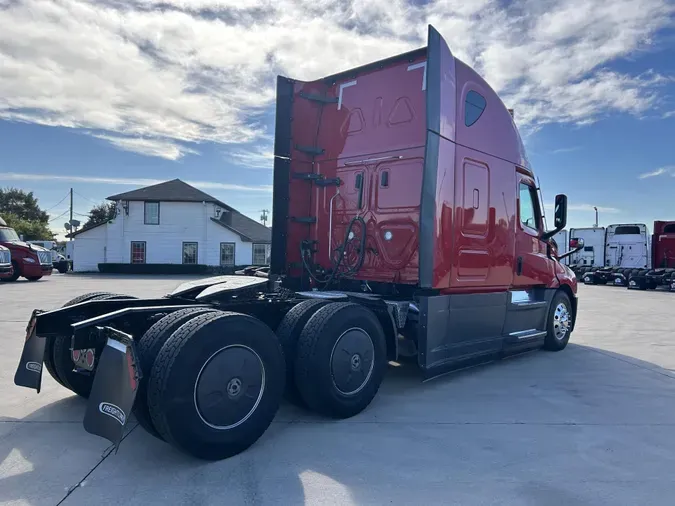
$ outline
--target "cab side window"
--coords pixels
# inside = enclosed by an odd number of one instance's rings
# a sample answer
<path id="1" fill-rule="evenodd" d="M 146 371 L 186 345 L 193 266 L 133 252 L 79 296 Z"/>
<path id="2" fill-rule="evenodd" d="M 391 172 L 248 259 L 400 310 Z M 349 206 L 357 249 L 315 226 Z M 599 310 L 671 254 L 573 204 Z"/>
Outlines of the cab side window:
<path id="1" fill-rule="evenodd" d="M 522 225 L 536 231 L 539 231 L 539 218 L 540 214 L 534 188 L 529 185 L 524 183 L 520 183 L 519 188 L 519 210 L 520 220 Z"/>
<path id="2" fill-rule="evenodd" d="M 486 107 L 486 99 L 481 94 L 471 89 L 466 95 L 465 104 L 465 125 L 469 127 L 476 123 L 483 113 Z"/>

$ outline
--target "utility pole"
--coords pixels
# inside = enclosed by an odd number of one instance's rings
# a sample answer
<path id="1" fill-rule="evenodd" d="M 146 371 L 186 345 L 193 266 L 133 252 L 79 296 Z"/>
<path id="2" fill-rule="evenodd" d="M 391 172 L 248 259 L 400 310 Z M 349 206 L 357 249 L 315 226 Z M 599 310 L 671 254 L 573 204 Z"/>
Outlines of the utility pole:
<path id="1" fill-rule="evenodd" d="M 266 222 L 268 219 L 267 214 L 269 211 L 265 209 L 260 212 L 262 213 L 260 219 L 263 223 L 264 226 L 266 226 Z"/>
<path id="2" fill-rule="evenodd" d="M 70 192 L 70 211 L 69 222 L 71 225 L 71 232 L 72 232 L 73 212 L 73 190 L 71 187 Z M 72 241 L 72 235 L 70 238 L 70 241 Z"/>

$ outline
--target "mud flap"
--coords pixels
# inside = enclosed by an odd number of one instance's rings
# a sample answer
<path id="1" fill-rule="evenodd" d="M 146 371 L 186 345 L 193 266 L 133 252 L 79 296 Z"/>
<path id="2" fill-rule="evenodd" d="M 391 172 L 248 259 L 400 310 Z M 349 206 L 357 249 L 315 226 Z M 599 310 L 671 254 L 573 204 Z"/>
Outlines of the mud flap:
<path id="1" fill-rule="evenodd" d="M 107 338 L 106 343 L 98 363 L 84 418 L 84 427 L 87 432 L 105 438 L 115 445 L 116 452 L 124 434 L 124 430 L 134 403 L 140 378 L 140 370 L 135 349 L 135 345 L 131 336 L 109 327 L 96 329 Z"/>
<path id="2" fill-rule="evenodd" d="M 21 358 L 14 377 L 14 385 L 35 389 L 39 394 L 41 387 L 41 383 L 44 357 L 46 342 L 46 338 L 37 336 L 35 332 L 37 315 L 43 311 L 38 310 L 34 310 L 29 321 L 26 331 L 26 337 L 22 352 Z"/>

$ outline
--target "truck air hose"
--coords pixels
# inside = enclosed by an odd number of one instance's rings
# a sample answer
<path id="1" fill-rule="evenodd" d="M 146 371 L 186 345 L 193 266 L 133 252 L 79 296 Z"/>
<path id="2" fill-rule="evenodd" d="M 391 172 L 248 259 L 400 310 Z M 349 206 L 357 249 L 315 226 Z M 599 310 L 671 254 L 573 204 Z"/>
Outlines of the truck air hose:
<path id="1" fill-rule="evenodd" d="M 339 258 L 335 261 L 331 252 L 332 273 L 325 279 L 320 279 L 316 276 L 308 262 L 305 253 L 306 252 L 301 243 L 300 250 L 302 262 L 304 267 L 311 279 L 323 286 L 322 288 L 326 287 L 333 281 L 340 278 L 355 275 L 361 268 L 365 259 L 366 233 L 366 224 L 362 217 L 358 216 L 351 219 L 346 231 L 344 242 L 336 249 L 340 253 Z M 349 236 L 354 225 L 357 221 L 361 223 L 362 229 L 362 233 L 360 239 L 360 247 L 358 252 L 359 256 L 356 263 L 343 272 L 338 272 L 344 257 L 344 251 L 349 241 Z"/>

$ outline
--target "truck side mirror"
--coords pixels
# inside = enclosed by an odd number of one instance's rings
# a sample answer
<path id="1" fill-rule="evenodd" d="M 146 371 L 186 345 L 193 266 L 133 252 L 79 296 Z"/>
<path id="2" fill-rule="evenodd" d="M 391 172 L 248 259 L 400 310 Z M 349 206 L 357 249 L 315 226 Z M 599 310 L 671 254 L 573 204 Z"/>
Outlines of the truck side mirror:
<path id="1" fill-rule="evenodd" d="M 567 221 L 567 196 L 563 194 L 560 194 L 555 196 L 555 204 L 554 225 L 557 231 L 559 231 L 565 228 Z"/>
<path id="2" fill-rule="evenodd" d="M 569 243 L 569 251 L 566 253 L 558 257 L 559 261 L 560 260 L 567 257 L 583 249 L 584 245 L 584 240 L 581 238 L 570 238 Z"/>
<path id="3" fill-rule="evenodd" d="M 565 228 L 567 221 L 567 196 L 563 194 L 559 194 L 555 196 L 554 217 L 554 229 L 546 232 L 543 234 L 542 239 L 546 241 Z"/>
<path id="4" fill-rule="evenodd" d="M 581 238 L 571 238 L 569 242 L 569 249 L 571 250 L 576 249 L 580 249 L 584 247 L 584 240 Z"/>

